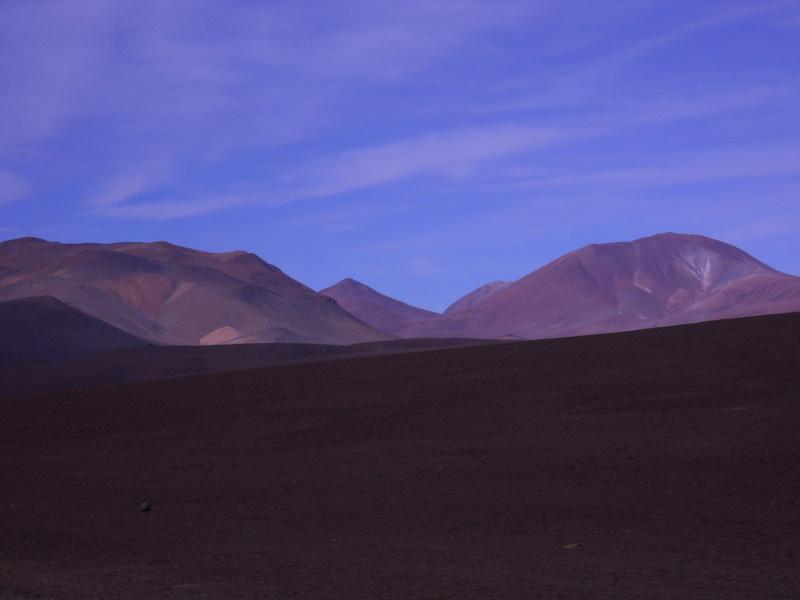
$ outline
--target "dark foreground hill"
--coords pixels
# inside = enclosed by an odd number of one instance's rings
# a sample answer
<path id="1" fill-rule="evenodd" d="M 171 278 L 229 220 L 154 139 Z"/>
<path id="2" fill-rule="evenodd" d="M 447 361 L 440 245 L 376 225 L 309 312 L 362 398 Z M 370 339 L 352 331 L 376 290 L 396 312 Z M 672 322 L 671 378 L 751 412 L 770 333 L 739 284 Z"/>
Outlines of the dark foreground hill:
<path id="1" fill-rule="evenodd" d="M 85 355 L 68 354 L 74 358 L 40 364 L 36 361 L 22 361 L 15 352 L 15 345 L 8 346 L 8 361 L 0 360 L 0 397 L 16 396 L 34 393 L 52 392 L 101 385 L 137 382 L 210 372 L 242 370 L 284 364 L 334 359 L 338 357 L 383 354 L 485 344 L 486 340 L 451 339 L 438 338 L 429 340 L 421 339 L 386 340 L 348 345 L 335 345 L 290 343 L 239 344 L 203 346 L 161 346 L 147 345 Z M 24 362 L 37 364 L 20 364 Z"/>
<path id="2" fill-rule="evenodd" d="M 0 401 L 0 491 L 0 597 L 71 599 L 420 598 L 618 600 L 797 598 L 800 581 L 800 442 L 800 315 L 792 314 L 581 338 L 516 343 L 323 362 L 215 374 Z M 153 510 L 139 512 L 144 500 Z"/>
<path id="3" fill-rule="evenodd" d="M 32 297 L 0 303 L 0 368 L 19 364 L 40 363 L 79 357 L 89 354 L 125 348 L 141 347 L 147 345 L 144 341 L 126 333 L 104 322 L 83 313 L 51 297 Z"/>

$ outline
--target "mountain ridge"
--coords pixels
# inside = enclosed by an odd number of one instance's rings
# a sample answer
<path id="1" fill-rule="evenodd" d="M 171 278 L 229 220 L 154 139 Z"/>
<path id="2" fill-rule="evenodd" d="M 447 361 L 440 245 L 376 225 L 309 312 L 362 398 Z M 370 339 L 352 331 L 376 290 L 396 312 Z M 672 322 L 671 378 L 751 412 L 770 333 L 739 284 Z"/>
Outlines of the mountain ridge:
<path id="1" fill-rule="evenodd" d="M 331 286 L 320 290 L 320 294 L 331 298 L 351 314 L 378 329 L 394 335 L 402 331 L 408 323 L 425 320 L 437 317 L 438 313 L 410 305 L 381 293 L 363 283 L 348 277 Z"/>
<path id="2" fill-rule="evenodd" d="M 735 246 L 705 236 L 667 232 L 630 241 L 590 244 L 566 253 L 513 282 L 493 281 L 456 300 L 442 315 L 395 299 L 349 277 L 317 293 L 254 254 L 239 250 L 215 253 L 177 246 L 166 241 L 67 244 L 30 237 L 0 242 L 0 301 L 47 294 L 138 338 L 169 344 L 207 344 L 279 342 L 348 344 L 398 338 L 537 339 L 619 331 L 737 317 L 800 311 L 800 278 L 776 270 Z"/>

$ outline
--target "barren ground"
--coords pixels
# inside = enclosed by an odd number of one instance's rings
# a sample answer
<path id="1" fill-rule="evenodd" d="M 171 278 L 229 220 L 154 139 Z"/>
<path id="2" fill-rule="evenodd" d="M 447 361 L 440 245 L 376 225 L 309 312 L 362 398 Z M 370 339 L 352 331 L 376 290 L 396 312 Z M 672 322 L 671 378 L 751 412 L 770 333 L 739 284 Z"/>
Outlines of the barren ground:
<path id="1" fill-rule="evenodd" d="M 0 598 L 104 599 L 187 598 L 422 599 L 796 599 L 800 595 L 800 315 L 794 314 L 592 337 L 460 348 L 254 369 L 0 400 Z M 152 512 L 139 512 L 143 500 L 152 503 Z"/>

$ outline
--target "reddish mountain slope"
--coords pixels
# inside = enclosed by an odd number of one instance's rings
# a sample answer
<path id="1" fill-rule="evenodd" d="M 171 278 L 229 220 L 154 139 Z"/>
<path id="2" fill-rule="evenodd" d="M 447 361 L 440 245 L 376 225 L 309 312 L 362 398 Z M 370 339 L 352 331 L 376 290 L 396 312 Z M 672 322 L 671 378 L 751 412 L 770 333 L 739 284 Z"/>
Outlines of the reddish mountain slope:
<path id="1" fill-rule="evenodd" d="M 510 286 L 511 282 L 497 280 L 479 287 L 461 298 L 448 307 L 443 314 L 452 314 L 476 306 L 493 295 L 495 293 Z"/>
<path id="2" fill-rule="evenodd" d="M 24 364 L 41 363 L 119 349 L 146 346 L 145 342 L 50 297 L 34 297 L 0 303 L 0 368 Z"/>
<path id="3" fill-rule="evenodd" d="M 426 320 L 440 316 L 437 313 L 412 306 L 382 294 L 371 288 L 350 278 L 346 278 L 333 286 L 321 290 L 320 294 L 334 299 L 343 308 L 363 321 L 382 331 L 394 334 L 398 334 L 406 328 L 408 323 Z"/>
<path id="4" fill-rule="evenodd" d="M 208 253 L 164 243 L 62 244 L 31 238 L 0 243 L 0 300 L 42 295 L 49 295 L 136 336 L 164 343 L 204 344 L 283 341 L 288 342 L 352 343 L 384 339 L 388 336 L 355 318 L 329 299 L 324 298 L 254 255 L 242 252 Z"/>
<path id="5" fill-rule="evenodd" d="M 544 338 L 627 330 L 732 317 L 800 311 L 800 278 L 780 273 L 733 246 L 701 236 L 663 234 L 626 243 L 595 244 L 565 255 L 492 295 L 478 305 L 405 330 L 404 335 Z"/>
<path id="6" fill-rule="evenodd" d="M 541 338 L 609 332 L 725 318 L 800 311 L 800 278 L 780 273 L 733 246 L 701 236 L 663 234 L 626 243 L 594 244 L 568 254 L 513 283 L 493 282 L 464 297 L 441 315 L 399 302 L 353 280 L 346 280 L 317 294 L 254 255 L 242 252 L 208 253 L 163 243 L 62 244 L 27 238 L 0 243 L 0 300 L 49 295 L 135 336 L 166 344 L 208 344 L 254 342 L 301 342 L 347 344 L 399 337 L 496 338 Z"/>

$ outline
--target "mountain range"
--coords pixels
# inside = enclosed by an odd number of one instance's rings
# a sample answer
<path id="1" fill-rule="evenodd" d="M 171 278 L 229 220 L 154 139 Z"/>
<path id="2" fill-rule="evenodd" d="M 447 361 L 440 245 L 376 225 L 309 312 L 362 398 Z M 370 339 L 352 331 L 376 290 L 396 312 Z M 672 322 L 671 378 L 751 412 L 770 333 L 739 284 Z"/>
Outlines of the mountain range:
<path id="1" fill-rule="evenodd" d="M 593 244 L 569 253 L 514 282 L 496 281 L 482 286 L 453 303 L 443 314 L 424 319 L 416 308 L 403 304 L 404 311 L 390 311 L 396 301 L 350 279 L 324 291 L 358 318 L 401 337 L 450 337 L 531 339 L 591 334 L 800 310 L 800 278 L 777 271 L 734 246 L 702 236 L 667 233 L 621 243 Z M 377 314 L 381 315 L 381 323 L 370 321 Z"/>
<path id="2" fill-rule="evenodd" d="M 0 301 L 47 295 L 135 338 L 161 344 L 205 345 L 262 342 L 301 342 L 347 344 L 397 338 L 537 339 L 629 330 L 745 316 L 800 311 L 800 278 L 777 271 L 736 247 L 703 236 L 665 233 L 628 242 L 593 244 L 567 254 L 513 282 L 495 281 L 482 286 L 455 302 L 441 314 L 406 304 L 349 278 L 317 293 L 253 254 L 244 252 L 210 253 L 165 243 L 64 244 L 33 238 L 21 238 L 0 243 Z"/>

